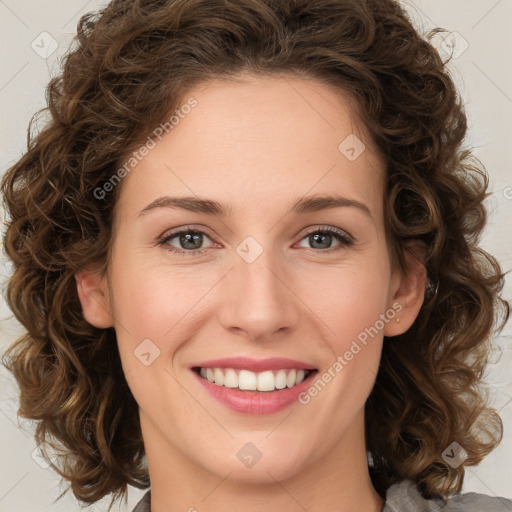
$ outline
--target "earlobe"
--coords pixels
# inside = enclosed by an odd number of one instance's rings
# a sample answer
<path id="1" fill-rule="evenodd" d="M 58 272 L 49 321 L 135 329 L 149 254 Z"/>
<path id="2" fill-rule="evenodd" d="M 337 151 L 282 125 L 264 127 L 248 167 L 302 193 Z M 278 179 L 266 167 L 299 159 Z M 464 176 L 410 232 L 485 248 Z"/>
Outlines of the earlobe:
<path id="1" fill-rule="evenodd" d="M 105 276 L 101 275 L 98 271 L 91 268 L 83 268 L 75 274 L 75 278 L 77 285 L 77 291 L 82 307 L 83 314 L 86 321 L 97 328 L 104 328 L 113 327 L 113 323 L 108 293 L 108 288 Z"/>
<path id="2" fill-rule="evenodd" d="M 398 286 L 391 299 L 389 307 L 393 307 L 396 312 L 394 319 L 387 323 L 383 334 L 388 337 L 396 336 L 404 333 L 409 329 L 416 319 L 424 301 L 427 278 L 426 267 L 418 256 L 418 250 L 405 250 L 404 255 L 407 265 L 407 269 L 405 274 L 400 275 Z"/>

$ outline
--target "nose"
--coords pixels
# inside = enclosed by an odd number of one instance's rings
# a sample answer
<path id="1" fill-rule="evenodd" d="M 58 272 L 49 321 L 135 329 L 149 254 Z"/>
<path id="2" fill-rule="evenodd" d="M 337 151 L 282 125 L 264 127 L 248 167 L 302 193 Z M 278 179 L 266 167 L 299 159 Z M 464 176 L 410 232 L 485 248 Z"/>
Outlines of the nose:
<path id="1" fill-rule="evenodd" d="M 238 334 L 242 332 L 253 341 L 263 342 L 275 340 L 276 336 L 293 329 L 296 325 L 300 316 L 299 306 L 300 302 L 293 291 L 293 281 L 289 272 L 285 270 L 283 265 L 276 262 L 271 250 L 266 250 L 253 262 L 249 263 L 235 254 L 234 267 L 223 281 L 223 288 L 222 293 L 223 301 L 219 314 L 220 321 L 224 328 Z"/>

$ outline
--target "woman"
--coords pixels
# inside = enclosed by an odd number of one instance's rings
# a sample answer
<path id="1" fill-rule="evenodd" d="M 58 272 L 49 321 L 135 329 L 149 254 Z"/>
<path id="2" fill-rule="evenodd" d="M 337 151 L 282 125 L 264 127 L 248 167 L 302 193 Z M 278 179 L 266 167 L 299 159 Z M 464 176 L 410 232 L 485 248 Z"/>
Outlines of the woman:
<path id="1" fill-rule="evenodd" d="M 113 1 L 97 16 L 82 17 L 77 46 L 67 57 L 62 74 L 48 85 L 51 121 L 2 180 L 10 220 L 4 243 L 15 268 L 8 287 L 8 304 L 28 332 L 7 354 L 6 363 L 21 385 L 21 415 L 38 420 L 36 440 L 62 454 L 56 468 L 81 502 L 92 503 L 113 492 L 112 502 L 126 493 L 127 484 L 150 489 L 134 511 L 293 510 L 381 511 L 437 510 L 447 500 L 446 510 L 511 510 L 512 501 L 481 495 L 460 495 L 466 466 L 478 464 L 502 439 L 501 419 L 487 404 L 481 382 L 496 317 L 510 308 L 499 294 L 504 283 L 499 263 L 476 244 L 485 223 L 486 172 L 462 147 L 467 121 L 453 84 L 437 51 L 419 36 L 394 0 Z"/>

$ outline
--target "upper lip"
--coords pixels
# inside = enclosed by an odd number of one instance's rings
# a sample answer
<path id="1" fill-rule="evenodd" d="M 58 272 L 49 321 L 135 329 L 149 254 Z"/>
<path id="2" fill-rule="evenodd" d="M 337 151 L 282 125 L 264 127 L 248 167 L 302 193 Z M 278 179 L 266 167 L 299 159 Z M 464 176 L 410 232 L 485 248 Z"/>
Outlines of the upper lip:
<path id="1" fill-rule="evenodd" d="M 316 369 L 314 366 L 305 362 L 287 358 L 279 358 L 255 359 L 245 357 L 238 357 L 234 358 L 224 358 L 205 361 L 192 365 L 192 368 L 222 368 L 245 369 L 255 372 L 260 372 L 269 370 L 290 369 L 297 369 L 312 370 Z"/>

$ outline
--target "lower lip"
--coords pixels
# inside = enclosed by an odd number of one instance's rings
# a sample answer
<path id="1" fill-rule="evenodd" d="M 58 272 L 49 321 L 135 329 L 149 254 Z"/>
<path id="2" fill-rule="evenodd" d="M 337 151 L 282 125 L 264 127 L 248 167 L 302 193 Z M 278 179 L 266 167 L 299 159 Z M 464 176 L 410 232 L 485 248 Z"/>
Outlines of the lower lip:
<path id="1" fill-rule="evenodd" d="M 254 415 L 261 415 L 277 413 L 283 410 L 298 400 L 298 395 L 306 390 L 311 384 L 311 380 L 316 375 L 317 371 L 313 371 L 308 377 L 299 384 L 290 388 L 286 388 L 270 392 L 250 391 L 243 391 L 236 388 L 231 388 L 214 384 L 203 378 L 192 370 L 195 376 L 209 393 L 220 402 L 234 411 Z"/>

